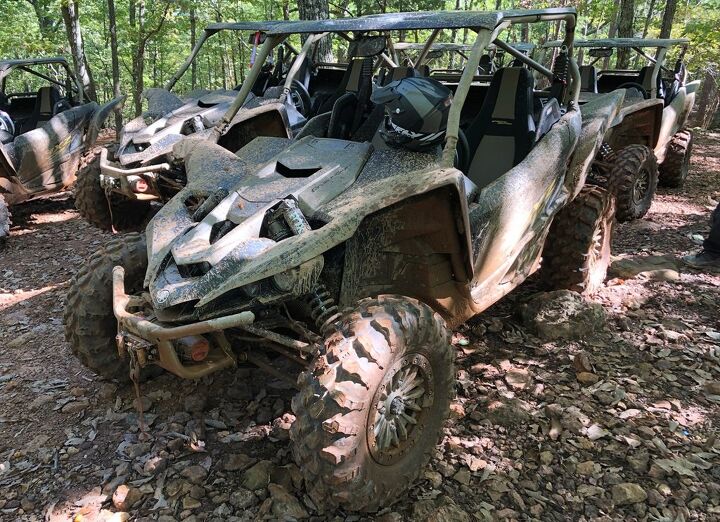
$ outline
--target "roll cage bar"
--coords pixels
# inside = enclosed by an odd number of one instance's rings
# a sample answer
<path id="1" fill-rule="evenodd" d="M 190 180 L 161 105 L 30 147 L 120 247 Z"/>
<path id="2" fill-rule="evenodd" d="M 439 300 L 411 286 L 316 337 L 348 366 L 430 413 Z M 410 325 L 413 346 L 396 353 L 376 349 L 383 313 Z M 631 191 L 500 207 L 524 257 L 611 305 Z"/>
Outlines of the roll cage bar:
<path id="1" fill-rule="evenodd" d="M 67 61 L 64 57 L 48 57 L 46 58 L 20 59 L 6 60 L 0 61 L 0 92 L 5 93 L 5 83 L 7 76 L 16 70 L 20 70 L 38 77 L 50 83 L 70 90 L 70 96 L 77 95 L 79 103 L 82 103 L 85 94 L 74 73 Z M 60 65 L 65 71 L 69 82 L 63 83 L 45 74 L 29 68 L 34 65 Z"/>
<path id="2" fill-rule="evenodd" d="M 654 65 L 651 80 L 651 85 L 656 86 L 658 75 L 663 71 L 668 74 L 673 74 L 676 72 L 664 66 L 667 52 L 671 47 L 680 47 L 681 49 L 679 60 L 682 60 L 688 48 L 690 42 L 688 38 L 672 39 L 623 38 L 609 38 L 605 39 L 581 40 L 575 42 L 574 47 L 579 48 L 602 49 L 631 49 Z M 561 41 L 552 41 L 544 44 L 542 48 L 552 48 L 561 46 Z M 654 57 L 645 52 L 644 49 L 652 48 L 656 49 L 656 53 Z M 597 57 L 589 63 L 590 66 L 594 64 L 603 57 Z M 652 87 L 653 94 L 655 94 L 655 87 Z"/>
<path id="3" fill-rule="evenodd" d="M 284 102 L 290 91 L 290 85 L 313 44 L 330 33 L 335 33 L 350 41 L 357 40 L 369 32 L 387 33 L 394 30 L 426 29 L 432 31 L 418 58 L 418 63 L 422 63 L 441 30 L 467 28 L 475 31 L 477 35 L 456 89 L 448 117 L 445 145 L 441 161 L 444 166 L 452 167 L 459 134 L 461 110 L 471 86 L 483 52 L 492 43 L 552 80 L 554 75 L 549 69 L 497 38 L 499 33 L 514 24 L 556 21 L 565 23 L 565 35 L 562 46 L 571 55 L 577 14 L 575 8 L 551 8 L 547 9 L 497 11 L 486 12 L 458 11 L 395 13 L 341 19 L 308 21 L 276 22 L 266 33 L 266 40 L 258 52 L 256 60 L 232 104 L 214 129 L 210 139 L 217 142 L 226 130 L 249 94 L 254 83 L 261 71 L 262 65 L 276 46 L 281 44 L 290 34 L 309 34 L 287 76 L 281 101 Z M 577 109 L 580 87 L 580 74 L 575 60 L 569 59 L 569 70 L 571 83 L 568 95 L 568 110 Z M 393 61 L 387 56 L 380 56 L 393 67 Z M 392 41 L 388 38 L 388 48 L 394 52 Z"/>
<path id="4" fill-rule="evenodd" d="M 168 81 L 165 86 L 166 90 L 170 91 L 184 74 L 195 59 L 203 46 L 208 39 L 218 33 L 224 31 L 248 31 L 265 33 L 277 22 L 265 21 L 246 21 L 248 22 L 226 23 L 220 23 L 212 24 L 206 27 L 200 36 L 190 54 L 178 70 Z M 290 47 L 291 52 L 295 50 Z"/>

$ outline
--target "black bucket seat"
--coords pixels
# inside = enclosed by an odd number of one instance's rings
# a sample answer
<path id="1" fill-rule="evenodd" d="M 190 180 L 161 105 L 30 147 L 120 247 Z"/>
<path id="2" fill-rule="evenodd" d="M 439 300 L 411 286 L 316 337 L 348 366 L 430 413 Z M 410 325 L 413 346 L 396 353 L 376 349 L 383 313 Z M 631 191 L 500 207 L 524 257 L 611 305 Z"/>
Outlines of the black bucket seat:
<path id="1" fill-rule="evenodd" d="M 494 75 L 480 111 L 466 131 L 471 160 L 467 168 L 468 177 L 480 188 L 487 186 L 523 160 L 532 148 L 536 138 L 536 127 L 533 118 L 533 94 L 534 82 L 531 70 L 523 67 L 500 68 Z"/>

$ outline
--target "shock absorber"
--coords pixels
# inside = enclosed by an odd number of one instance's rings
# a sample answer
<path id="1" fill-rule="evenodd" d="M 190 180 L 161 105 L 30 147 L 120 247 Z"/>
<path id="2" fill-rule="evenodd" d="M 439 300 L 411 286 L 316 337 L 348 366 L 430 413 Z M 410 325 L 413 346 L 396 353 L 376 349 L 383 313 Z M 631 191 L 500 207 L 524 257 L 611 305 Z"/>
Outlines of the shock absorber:
<path id="1" fill-rule="evenodd" d="M 308 297 L 308 302 L 311 308 L 311 317 L 321 332 L 323 332 L 338 319 L 340 315 L 335 300 L 324 285 L 321 282 Z"/>
<path id="2" fill-rule="evenodd" d="M 569 66 L 569 61 L 567 49 L 565 46 L 560 51 L 553 65 L 553 74 L 556 81 L 562 82 L 563 85 L 567 85 Z"/>

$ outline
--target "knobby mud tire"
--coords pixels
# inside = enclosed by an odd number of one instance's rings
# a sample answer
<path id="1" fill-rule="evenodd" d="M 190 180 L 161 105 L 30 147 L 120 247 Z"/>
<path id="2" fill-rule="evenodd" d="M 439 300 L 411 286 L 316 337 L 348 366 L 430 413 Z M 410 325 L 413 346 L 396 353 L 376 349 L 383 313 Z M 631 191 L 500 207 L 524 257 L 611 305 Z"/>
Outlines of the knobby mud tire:
<path id="1" fill-rule="evenodd" d="M 689 170 L 693 141 L 693 135 L 691 131 L 684 129 L 674 135 L 668 145 L 664 161 L 660 164 L 659 171 L 659 182 L 662 187 L 678 188 L 683 186 L 687 178 Z"/>
<path id="2" fill-rule="evenodd" d="M 9 236 L 10 231 L 11 219 L 11 214 L 9 208 L 3 196 L 0 194 L 0 247 L 3 245 Z"/>
<path id="3" fill-rule="evenodd" d="M 642 145 L 629 145 L 616 153 L 612 159 L 613 166 L 608 176 L 608 191 L 616 197 L 616 217 L 619 222 L 626 222 L 642 218 L 649 210 L 656 191 L 658 180 L 658 167 L 654 153 L 649 147 Z M 642 192 L 642 197 L 636 196 L 636 186 L 639 183 L 645 184 L 645 188 Z"/>
<path id="4" fill-rule="evenodd" d="M 125 270 L 125 288 L 128 293 L 137 292 L 142 289 L 147 263 L 146 245 L 144 236 L 136 233 L 132 233 L 114 238 L 93 254 L 88 259 L 71 281 L 64 314 L 65 337 L 73 352 L 84 365 L 102 377 L 123 382 L 129 382 L 129 360 L 119 358 L 116 342 L 117 324 L 112 305 L 112 271 L 115 266 L 123 266 Z"/>
<path id="5" fill-rule="evenodd" d="M 107 196 L 100 184 L 100 148 L 95 148 L 83 156 L 75 184 L 75 205 L 81 216 L 91 224 L 99 229 L 108 231 L 127 232 L 140 230 L 147 221 L 152 209 L 150 202 L 131 200 L 119 194 L 112 194 L 109 201 Z"/>
<path id="6" fill-rule="evenodd" d="M 308 493 L 321 510 L 331 511 L 339 507 L 352 510 L 375 511 L 391 503 L 412 484 L 427 463 L 437 443 L 448 415 L 455 384 L 454 355 L 449 331 L 442 318 L 426 305 L 416 300 L 399 296 L 381 296 L 360 301 L 356 309 L 345 314 L 327 337 L 323 347 L 309 369 L 301 374 L 298 380 L 300 391 L 293 399 L 292 407 L 297 417 L 290 431 L 295 459 L 303 472 Z M 421 368 L 431 368 L 431 379 L 422 381 L 431 392 L 421 397 L 433 399 L 417 415 L 417 425 L 406 434 L 413 441 L 400 453 L 391 457 L 378 457 L 378 448 L 372 444 L 374 413 L 383 393 L 397 385 L 394 377 L 415 381 L 416 377 L 401 373 L 407 368 L 423 378 L 428 375 Z"/>
<path id="7" fill-rule="evenodd" d="M 604 281 L 610 261 L 612 234 L 615 210 L 614 198 L 608 191 L 600 187 L 588 185 L 583 188 L 576 198 L 555 217 L 544 245 L 540 278 L 550 290 L 567 289 L 584 294 L 594 293 Z"/>

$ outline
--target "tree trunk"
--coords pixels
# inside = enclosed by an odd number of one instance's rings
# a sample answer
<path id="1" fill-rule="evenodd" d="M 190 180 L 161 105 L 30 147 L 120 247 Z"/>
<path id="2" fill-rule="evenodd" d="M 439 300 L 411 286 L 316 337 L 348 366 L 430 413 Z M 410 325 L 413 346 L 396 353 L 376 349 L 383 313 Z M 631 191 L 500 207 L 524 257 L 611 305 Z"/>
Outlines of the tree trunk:
<path id="1" fill-rule="evenodd" d="M 115 4 L 114 0 L 107 0 L 108 10 L 108 19 L 110 38 L 112 72 L 113 98 L 120 97 L 120 74 L 118 54 L 118 49 L 116 25 L 116 17 Z M 119 134 L 122 127 L 122 113 L 119 108 L 115 110 L 115 123 L 116 139 L 119 139 Z"/>
<path id="2" fill-rule="evenodd" d="M 298 0 L 298 11 L 300 20 L 323 20 L 329 18 L 329 5 L 328 0 Z M 314 56 L 316 61 L 323 62 L 331 62 L 333 58 L 331 41 L 328 36 L 319 41 L 317 45 L 317 50 Z"/>
<path id="3" fill-rule="evenodd" d="M 608 32 L 608 38 L 613 38 L 616 36 L 618 27 L 619 10 L 613 7 L 612 16 L 612 20 Z M 606 57 L 603 61 L 603 69 L 608 69 L 610 61 L 610 57 Z"/>
<path id="4" fill-rule="evenodd" d="M 618 24 L 618 36 L 621 38 L 630 38 L 634 36 L 634 31 L 633 29 L 635 0 L 621 0 L 620 7 L 620 12 Z M 617 67 L 620 69 L 625 69 L 629 67 L 630 50 L 626 48 L 618 49 L 617 58 Z"/>
<path id="5" fill-rule="evenodd" d="M 32 6 L 37 18 L 39 30 L 43 38 L 50 38 L 52 33 L 55 33 L 58 25 L 56 17 L 53 12 L 51 15 L 51 9 L 54 10 L 47 0 L 27 0 L 30 5 Z"/>
<path id="6" fill-rule="evenodd" d="M 130 16 L 136 27 L 136 37 L 134 46 L 133 67 L 133 76 L 134 80 L 133 84 L 133 95 L 134 113 L 136 117 L 142 115 L 142 94 L 144 90 L 145 52 L 145 42 L 143 39 L 143 31 L 145 11 L 145 0 L 140 0 L 131 3 L 135 8 L 135 12 Z"/>
<path id="7" fill-rule="evenodd" d="M 642 38 L 646 38 L 649 28 L 650 23 L 654 13 L 654 9 L 656 0 L 650 0 L 642 34 Z M 636 53 L 634 61 L 634 68 L 639 69 L 640 65 L 641 56 Z"/>
<path id="8" fill-rule="evenodd" d="M 196 12 L 194 7 L 191 7 L 190 12 L 190 24 L 191 32 L 190 37 L 191 51 L 195 47 L 197 39 L 196 30 Z M 191 64 L 191 90 L 195 90 L 197 83 L 197 64 L 195 59 Z"/>
<path id="9" fill-rule="evenodd" d="M 701 88 L 696 105 L 696 109 L 690 119 L 691 126 L 696 126 L 705 129 L 712 128 L 714 117 L 720 108 L 720 99 L 717 79 L 710 70 L 707 70 Z"/>
<path id="10" fill-rule="evenodd" d="M 85 55 L 84 46 L 80 25 L 78 7 L 75 0 L 62 0 L 61 8 L 74 65 L 76 75 L 86 94 L 91 100 L 96 101 L 97 97 L 96 90 L 91 71 Z"/>
<path id="11" fill-rule="evenodd" d="M 663 16 L 662 25 L 660 33 L 659 38 L 670 38 L 673 23 L 677 5 L 677 0 L 667 0 Z"/>

